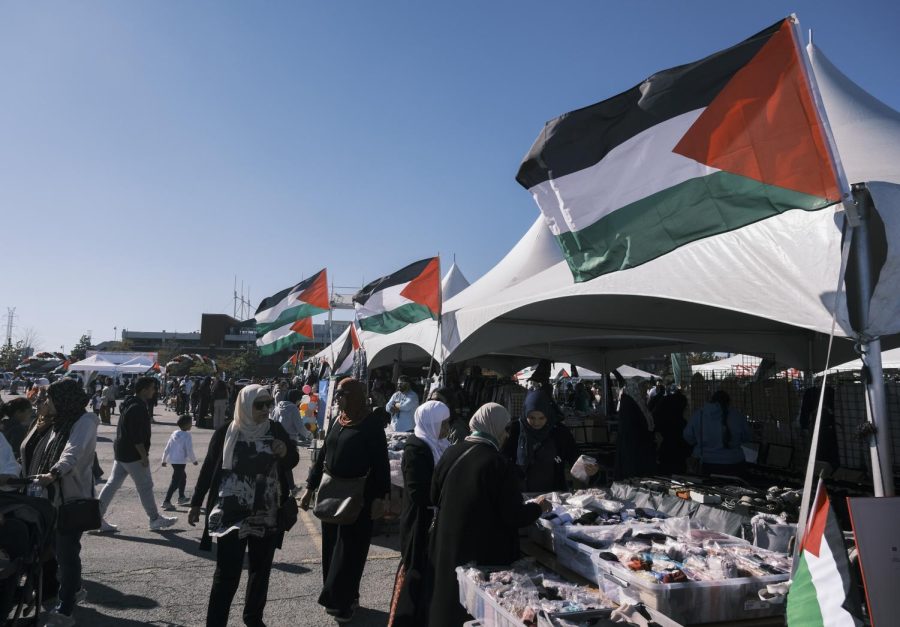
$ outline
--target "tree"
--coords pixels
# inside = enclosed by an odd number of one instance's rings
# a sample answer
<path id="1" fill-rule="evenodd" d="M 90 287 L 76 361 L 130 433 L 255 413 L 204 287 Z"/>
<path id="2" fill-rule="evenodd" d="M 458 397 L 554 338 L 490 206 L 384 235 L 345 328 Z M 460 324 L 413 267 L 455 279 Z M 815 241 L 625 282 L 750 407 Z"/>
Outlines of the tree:
<path id="1" fill-rule="evenodd" d="M 693 352 L 687 354 L 688 362 L 692 365 L 696 365 L 703 364 L 715 361 L 718 359 L 714 352 Z"/>
<path id="2" fill-rule="evenodd" d="M 15 344 L 7 343 L 0 348 L 0 368 L 4 371 L 13 371 L 21 362 L 24 358 L 26 349 L 23 340 L 19 340 Z"/>
<path id="3" fill-rule="evenodd" d="M 87 350 L 91 348 L 92 344 L 90 335 L 83 334 L 79 340 L 71 350 L 71 357 L 73 361 L 80 361 L 85 359 Z"/>
<path id="4" fill-rule="evenodd" d="M 29 327 L 22 330 L 18 335 L 18 343 L 21 343 L 24 356 L 28 356 L 33 354 L 38 351 L 39 345 L 41 341 L 39 336 L 34 328 Z"/>

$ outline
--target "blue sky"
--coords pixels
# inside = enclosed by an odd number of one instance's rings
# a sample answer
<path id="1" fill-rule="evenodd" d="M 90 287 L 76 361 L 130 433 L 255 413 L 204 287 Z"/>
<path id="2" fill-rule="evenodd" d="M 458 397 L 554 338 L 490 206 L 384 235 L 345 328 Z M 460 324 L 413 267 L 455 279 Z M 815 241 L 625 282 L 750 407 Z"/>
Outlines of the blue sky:
<path id="1" fill-rule="evenodd" d="M 324 267 L 338 286 L 356 286 L 418 259 L 440 253 L 446 269 L 454 256 L 465 275 L 473 281 L 499 260 L 528 228 L 539 212 L 527 192 L 513 180 L 520 161 L 546 120 L 627 89 L 655 71 L 694 60 L 739 41 L 794 11 L 830 59 L 857 83 L 894 108 L 900 110 L 900 85 L 893 70 L 900 58 L 900 9 L 896 2 L 675 2 L 533 1 L 377 2 L 125 1 L 102 2 L 11 2 L 0 4 L 0 210 L 5 271 L 0 294 L 0 317 L 16 306 L 18 331 L 34 329 L 43 349 L 69 348 L 90 328 L 96 342 L 112 338 L 114 329 L 183 331 L 199 329 L 201 312 L 231 312 L 234 275 L 248 285 L 254 302 Z"/>

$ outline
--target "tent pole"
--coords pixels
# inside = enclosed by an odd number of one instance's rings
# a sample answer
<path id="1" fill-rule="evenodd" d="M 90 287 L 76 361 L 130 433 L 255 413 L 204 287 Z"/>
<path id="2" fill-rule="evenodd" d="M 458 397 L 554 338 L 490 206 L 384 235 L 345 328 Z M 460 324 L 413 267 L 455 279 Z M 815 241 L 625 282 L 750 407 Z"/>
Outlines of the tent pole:
<path id="1" fill-rule="evenodd" d="M 869 305 L 874 289 L 874 281 L 870 264 L 870 238 L 869 227 L 871 214 L 874 208 L 865 184 L 853 185 L 853 194 L 857 205 L 859 222 L 856 228 L 856 245 L 854 249 L 857 272 L 857 288 L 851 296 L 857 301 L 860 315 L 859 345 L 864 368 L 867 419 L 872 428 L 869 437 L 869 445 L 872 468 L 874 492 L 875 497 L 895 495 L 893 476 L 892 443 L 886 403 L 883 375 L 880 338 L 867 336 L 865 332 L 869 317 Z"/>

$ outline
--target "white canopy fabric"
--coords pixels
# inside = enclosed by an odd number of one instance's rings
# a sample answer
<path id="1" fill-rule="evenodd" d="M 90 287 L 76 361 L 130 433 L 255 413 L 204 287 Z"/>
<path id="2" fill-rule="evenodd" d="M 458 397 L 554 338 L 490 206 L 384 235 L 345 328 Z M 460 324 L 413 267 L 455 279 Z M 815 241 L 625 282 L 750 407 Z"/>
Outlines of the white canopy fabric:
<path id="1" fill-rule="evenodd" d="M 104 375 L 111 376 L 116 374 L 116 364 L 106 360 L 98 355 L 92 355 L 82 360 L 69 365 L 68 372 L 96 372 Z"/>
<path id="2" fill-rule="evenodd" d="M 158 353 L 114 352 L 90 352 L 85 359 L 70 365 L 68 370 L 76 372 L 95 372 L 102 375 L 111 376 L 128 373 L 141 374 L 147 371 L 158 359 Z"/>
<path id="3" fill-rule="evenodd" d="M 495 268 L 445 304 L 442 340 L 448 360 L 457 362 L 488 354 L 542 357 L 608 370 L 608 365 L 650 352 L 679 352 L 710 349 L 769 354 L 782 363 L 804 367 L 812 363 L 823 366 L 839 272 L 842 217 L 838 206 L 815 212 L 791 211 L 731 232 L 693 242 L 651 262 L 576 285 L 555 241 L 540 218 Z M 871 306 L 868 331 L 877 331 L 885 342 L 895 346 L 900 338 L 883 337 L 900 331 L 900 116 L 852 83 L 817 51 L 811 57 L 844 167 L 851 182 L 867 181 L 887 231 L 888 253 Z M 851 335 L 846 300 L 842 294 L 837 303 L 839 338 Z M 833 358 L 852 355 L 851 341 L 836 341 Z"/>
<path id="4" fill-rule="evenodd" d="M 444 301 L 448 300 L 470 285 L 469 281 L 465 277 L 459 269 L 455 261 L 445 275 L 441 283 L 442 297 Z"/>
<path id="5" fill-rule="evenodd" d="M 900 370 L 900 348 L 882 352 L 882 366 L 883 370 Z M 856 359 L 835 366 L 828 371 L 835 371 L 856 371 L 862 369 L 862 359 Z"/>

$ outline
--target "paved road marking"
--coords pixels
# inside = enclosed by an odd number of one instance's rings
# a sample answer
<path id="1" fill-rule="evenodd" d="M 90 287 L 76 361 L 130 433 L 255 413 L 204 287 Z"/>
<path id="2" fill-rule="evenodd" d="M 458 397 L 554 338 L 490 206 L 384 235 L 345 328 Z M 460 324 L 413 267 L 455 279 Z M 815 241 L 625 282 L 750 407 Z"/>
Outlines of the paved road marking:
<path id="1" fill-rule="evenodd" d="M 321 554 L 322 549 L 320 528 L 309 512 L 301 509 L 299 512 L 300 515 L 300 519 L 307 530 L 314 543 L 319 554 Z"/>

